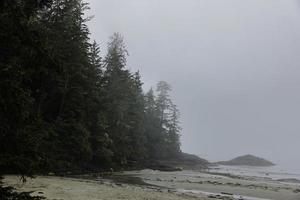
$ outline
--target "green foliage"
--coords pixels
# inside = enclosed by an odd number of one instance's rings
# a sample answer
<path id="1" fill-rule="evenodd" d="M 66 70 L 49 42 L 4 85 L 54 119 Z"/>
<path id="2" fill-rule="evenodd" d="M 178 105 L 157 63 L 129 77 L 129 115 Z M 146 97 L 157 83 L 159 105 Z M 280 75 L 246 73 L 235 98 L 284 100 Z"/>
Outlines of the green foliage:
<path id="1" fill-rule="evenodd" d="M 151 88 L 145 96 L 145 125 L 146 131 L 145 131 L 148 141 L 148 145 L 149 157 L 153 159 L 160 159 L 173 158 L 179 155 L 180 151 L 180 134 L 181 129 L 179 125 L 179 111 L 176 106 L 172 101 L 169 94 L 171 90 L 171 86 L 164 81 L 160 81 L 157 85 L 156 91 L 158 92 L 157 97 L 155 97 L 154 92 Z"/>
<path id="2" fill-rule="evenodd" d="M 127 70 L 125 69 L 127 52 L 122 37 L 118 34 L 114 34 L 111 39 L 111 41 L 108 46 L 108 53 L 104 61 L 106 70 L 104 74 L 104 85 L 103 85 L 105 97 L 105 101 L 108 124 L 107 130 L 113 142 L 112 146 L 114 155 L 113 159 L 118 165 L 125 166 L 133 162 L 137 162 L 145 156 L 143 131 L 143 103 L 142 84 L 138 73 L 132 74 Z"/>
<path id="3" fill-rule="evenodd" d="M 142 82 L 139 72 L 130 72 L 126 67 L 126 59 L 128 55 L 122 36 L 116 32 L 112 37 L 108 45 L 107 55 L 102 59 L 100 55 L 100 48 L 96 42 L 91 43 L 89 39 L 89 31 L 86 24 L 88 19 L 84 18 L 84 11 L 89 7 L 80 0 L 54 0 L 50 1 L 24 0 L 5 0 L 0 2 L 0 145 L 0 173 L 18 173 L 24 175 L 30 175 L 37 173 L 60 172 L 58 173 L 104 170 L 112 167 L 119 168 L 142 166 L 145 159 L 157 159 L 173 157 L 180 153 L 178 110 L 171 100 L 169 94 L 171 90 L 170 85 L 162 81 L 157 84 L 157 97 L 152 89 L 144 95 L 142 88 Z"/>
<path id="4" fill-rule="evenodd" d="M 37 144 L 41 137 L 39 130 L 41 124 L 41 120 L 39 116 L 36 112 L 36 103 L 38 100 L 35 95 L 39 92 L 32 84 L 35 80 L 37 74 L 41 73 L 41 68 L 36 67 L 41 64 L 41 58 L 43 54 L 40 43 L 41 39 L 40 35 L 37 29 L 36 17 L 38 9 L 45 7 L 35 1 L 1 1 L 0 22 L 0 108 L 0 139 L 1 143 L 0 148 L 0 172 L 18 172 L 24 174 L 30 174 L 37 166 L 38 155 L 37 154 Z"/>

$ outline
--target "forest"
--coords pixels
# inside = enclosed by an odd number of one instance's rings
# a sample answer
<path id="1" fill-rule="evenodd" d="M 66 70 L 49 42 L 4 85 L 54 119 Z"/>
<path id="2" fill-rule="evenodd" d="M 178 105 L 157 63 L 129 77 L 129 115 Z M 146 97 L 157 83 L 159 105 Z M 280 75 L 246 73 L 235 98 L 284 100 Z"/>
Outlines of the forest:
<path id="1" fill-rule="evenodd" d="M 88 5 L 80 0 L 1 0 L 0 5 L 0 146 L 0 175 L 12 173 L 27 176 L 38 174 L 47 174 L 51 172 L 59 174 L 140 168 L 153 161 L 174 158 L 180 154 L 180 140 L 179 111 L 170 98 L 171 86 L 165 81 L 158 82 L 156 86 L 148 91 L 143 91 L 140 73 L 129 71 L 125 61 L 128 55 L 121 33 L 113 33 L 107 46 L 107 54 L 101 58 L 99 44 L 91 40 L 87 22 L 89 18 L 85 16 L 85 11 L 89 9 Z"/>

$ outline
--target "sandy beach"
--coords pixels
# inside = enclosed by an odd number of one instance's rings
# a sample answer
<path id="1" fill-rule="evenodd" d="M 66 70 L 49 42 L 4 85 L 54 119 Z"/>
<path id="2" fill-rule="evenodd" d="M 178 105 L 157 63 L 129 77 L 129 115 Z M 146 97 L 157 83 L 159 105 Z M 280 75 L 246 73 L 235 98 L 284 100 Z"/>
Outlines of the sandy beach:
<path id="1" fill-rule="evenodd" d="M 9 185 L 14 187 L 18 189 L 18 191 L 33 191 L 32 195 L 39 196 L 43 196 L 50 200 L 112 200 L 116 199 L 129 200 L 192 200 L 196 199 L 196 198 L 182 194 L 172 192 L 166 189 L 162 189 L 154 187 L 146 186 L 138 186 L 126 184 L 115 183 L 112 181 L 105 179 L 92 180 L 76 178 L 71 178 L 51 176 L 39 176 L 33 179 L 27 179 L 27 183 L 22 183 L 18 176 L 5 176 L 4 181 L 5 185 Z M 206 198 L 200 198 L 204 200 Z"/>
<path id="2" fill-rule="evenodd" d="M 22 183 L 17 176 L 5 176 L 4 183 L 11 186 L 15 187 L 20 191 L 33 191 L 32 195 L 41 195 L 46 197 L 51 200 L 77 200 L 86 199 L 91 200 L 128 199 L 161 200 L 185 200 L 198 199 L 202 200 L 211 199 L 236 200 L 300 200 L 300 184 L 282 182 L 266 178 L 254 177 L 231 176 L 227 174 L 217 174 L 204 172 L 188 171 L 165 172 L 154 170 L 142 170 L 140 171 L 129 171 L 120 173 L 116 173 L 107 178 L 87 175 L 69 178 L 65 177 L 47 176 L 39 176 L 33 179 L 28 179 L 26 183 Z"/>

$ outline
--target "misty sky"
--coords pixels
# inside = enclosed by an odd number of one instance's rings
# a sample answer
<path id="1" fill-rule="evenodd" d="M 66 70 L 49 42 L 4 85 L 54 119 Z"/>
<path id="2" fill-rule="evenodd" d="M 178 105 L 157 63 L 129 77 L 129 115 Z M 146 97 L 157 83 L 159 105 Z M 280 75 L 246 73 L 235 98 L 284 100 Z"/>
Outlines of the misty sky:
<path id="1" fill-rule="evenodd" d="M 249 153 L 267 158 L 277 163 L 293 165 L 300 168 L 300 18 L 300 3 L 295 0 L 88 0 L 91 8 L 88 14 L 95 16 L 89 25 L 92 36 L 101 46 L 104 52 L 109 36 L 116 32 L 121 33 L 124 37 L 130 56 L 128 60 L 128 67 L 133 71 L 140 70 L 145 89 L 155 85 L 158 80 L 165 80 L 173 86 L 172 96 L 181 111 L 182 133 L 182 149 L 187 152 L 194 153 L 210 160 L 222 160 Z"/>

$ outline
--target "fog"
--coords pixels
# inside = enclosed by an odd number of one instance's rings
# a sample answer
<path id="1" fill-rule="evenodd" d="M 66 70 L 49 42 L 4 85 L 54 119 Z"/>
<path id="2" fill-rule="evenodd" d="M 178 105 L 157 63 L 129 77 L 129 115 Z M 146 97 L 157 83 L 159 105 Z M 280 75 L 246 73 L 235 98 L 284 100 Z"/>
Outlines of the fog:
<path id="1" fill-rule="evenodd" d="M 124 37 L 130 55 L 128 59 L 128 67 L 134 71 L 139 70 L 142 75 L 145 90 L 155 85 L 157 81 L 164 80 L 170 83 L 173 87 L 172 97 L 179 108 L 181 112 L 182 137 L 181 138 L 183 151 L 199 155 L 211 161 L 229 159 L 236 156 L 250 153 L 259 156 L 264 157 L 280 165 L 288 165 L 300 168 L 300 65 L 300 4 L 295 0 L 141 0 L 89 0 L 91 9 L 88 14 L 95 16 L 89 23 L 91 38 L 96 40 L 104 50 L 109 37 L 115 32 L 121 33 Z"/>

